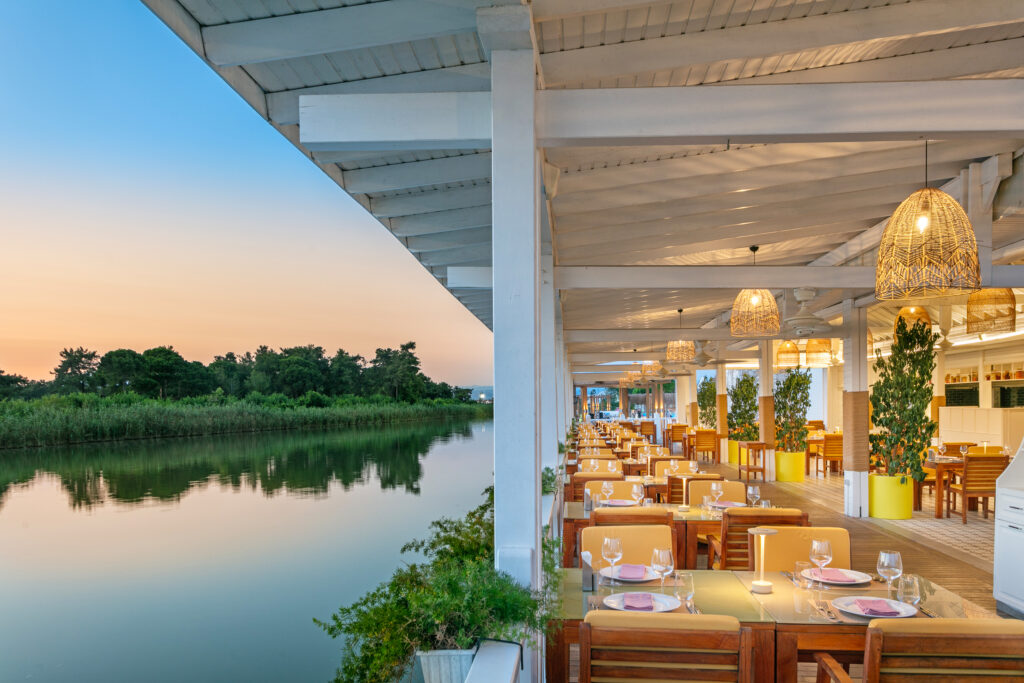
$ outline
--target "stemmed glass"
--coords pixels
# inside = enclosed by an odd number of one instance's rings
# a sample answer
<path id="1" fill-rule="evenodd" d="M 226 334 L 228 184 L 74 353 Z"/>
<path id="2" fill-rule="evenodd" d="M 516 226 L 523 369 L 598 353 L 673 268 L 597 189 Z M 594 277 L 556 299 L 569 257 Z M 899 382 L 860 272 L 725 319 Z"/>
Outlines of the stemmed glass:
<path id="1" fill-rule="evenodd" d="M 966 457 L 966 456 L 968 452 L 968 446 L 964 445 L 963 445 L 959 448 L 962 457 Z"/>
<path id="2" fill-rule="evenodd" d="M 832 549 L 829 541 L 825 539 L 813 539 L 811 545 L 809 558 L 818 568 L 818 578 L 819 590 L 826 590 L 826 587 L 822 581 L 823 568 L 832 561 Z"/>
<path id="3" fill-rule="evenodd" d="M 695 474 L 698 473 L 699 469 L 699 465 L 696 461 L 692 460 L 689 463 L 689 468 L 691 473 Z"/>
<path id="4" fill-rule="evenodd" d="M 678 461 L 675 459 L 669 459 L 669 473 L 674 476 L 678 471 L 679 467 L 678 466 Z"/>
<path id="5" fill-rule="evenodd" d="M 903 572 L 902 558 L 898 551 L 881 551 L 879 555 L 876 567 L 878 574 L 887 580 L 889 595 L 891 593 L 893 581 L 901 576 Z"/>
<path id="6" fill-rule="evenodd" d="M 755 485 L 749 485 L 747 488 L 747 496 L 750 506 L 752 507 L 756 506 L 757 503 L 760 498 L 759 486 Z"/>
<path id="7" fill-rule="evenodd" d="M 588 464 L 588 468 L 591 472 L 595 472 L 598 470 L 599 464 L 596 459 L 591 459 L 591 460 Z"/>
<path id="8" fill-rule="evenodd" d="M 601 491 L 604 498 L 604 504 L 607 505 L 609 500 L 611 496 L 614 492 L 614 486 L 611 481 L 606 481 L 602 484 Z"/>
<path id="9" fill-rule="evenodd" d="M 711 483 L 710 489 L 712 494 L 715 498 L 716 506 L 724 493 L 722 483 L 717 481 Z"/>
<path id="10" fill-rule="evenodd" d="M 608 563 L 611 568 L 609 579 L 611 585 L 615 585 L 614 575 L 615 577 L 614 566 L 621 559 L 623 553 L 621 539 L 614 537 L 604 537 L 602 545 L 602 557 Z"/>
<path id="11" fill-rule="evenodd" d="M 645 494 L 644 488 L 641 484 L 637 483 L 632 486 L 631 492 L 631 496 L 637 505 L 639 505 L 643 499 Z"/>
<path id="12" fill-rule="evenodd" d="M 912 574 L 908 574 L 900 577 L 898 584 L 897 595 L 898 600 L 905 603 L 916 606 L 921 600 L 921 594 L 919 581 L 917 576 Z"/>
<path id="13" fill-rule="evenodd" d="M 943 443 L 941 443 L 938 447 L 939 454 L 944 457 L 947 451 L 947 446 Z"/>
<path id="14" fill-rule="evenodd" d="M 661 582 L 661 590 L 664 591 L 664 585 L 665 579 L 674 569 L 674 562 L 671 548 L 654 548 L 652 555 L 651 566 L 653 571 L 660 576 Z"/>
<path id="15" fill-rule="evenodd" d="M 681 603 L 689 608 L 691 604 L 695 592 L 694 588 L 693 573 L 682 571 L 676 571 L 675 576 L 674 595 Z"/>
<path id="16" fill-rule="evenodd" d="M 607 468 L 609 472 L 616 472 L 618 471 L 617 466 L 617 462 L 612 460 L 608 460 L 607 463 Z"/>

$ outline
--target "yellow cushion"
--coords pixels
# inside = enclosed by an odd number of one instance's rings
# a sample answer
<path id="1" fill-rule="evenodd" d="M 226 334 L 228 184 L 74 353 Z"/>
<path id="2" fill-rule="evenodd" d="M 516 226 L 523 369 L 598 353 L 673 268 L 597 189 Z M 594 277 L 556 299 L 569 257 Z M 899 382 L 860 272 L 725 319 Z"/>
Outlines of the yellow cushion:
<path id="1" fill-rule="evenodd" d="M 621 464 L 617 459 L 605 458 L 584 458 L 579 461 L 578 467 L 580 472 L 591 472 L 591 466 L 597 466 L 596 472 L 615 472 L 622 473 L 622 468 Z"/>
<path id="2" fill-rule="evenodd" d="M 874 619 L 869 622 L 868 627 L 878 629 L 885 633 L 916 634 L 942 634 L 947 633 L 953 635 L 968 634 L 973 636 L 982 635 L 1024 635 L 1024 621 L 1013 619 L 978 619 L 956 618 L 937 618 L 933 619 Z"/>
<path id="3" fill-rule="evenodd" d="M 990 445 L 988 446 L 974 446 L 968 448 L 968 454 L 978 454 L 1001 455 L 1004 447 L 995 445 Z"/>
<path id="4" fill-rule="evenodd" d="M 767 559 L 765 566 L 766 572 L 793 570 L 797 561 L 808 561 L 812 540 L 821 539 L 828 540 L 831 545 L 833 558 L 827 567 L 843 569 L 850 569 L 850 542 L 849 533 L 845 528 L 835 527 L 766 526 L 778 533 L 765 536 L 765 555 Z M 760 571 L 761 563 L 759 545 L 755 543 L 755 570 Z"/>
<path id="5" fill-rule="evenodd" d="M 607 610 L 591 610 L 585 617 L 585 623 L 597 628 L 625 628 L 679 630 L 707 630 L 739 632 L 740 622 L 735 617 L 723 615 L 696 615 L 680 613 L 644 613 Z"/>
<path id="6" fill-rule="evenodd" d="M 670 473 L 671 467 L 671 459 L 660 459 L 653 462 L 654 466 L 654 477 L 665 477 Z M 676 470 L 675 475 L 689 474 L 689 461 L 681 459 L 676 459 Z"/>
<path id="7" fill-rule="evenodd" d="M 632 489 L 639 482 L 629 482 L 621 480 L 619 481 L 612 481 L 613 488 L 612 499 L 633 500 Z M 605 498 L 601 492 L 604 481 L 590 481 L 585 484 L 585 488 L 589 493 L 592 500 L 602 500 Z M 639 485 L 643 488 L 643 484 Z"/>
<path id="8" fill-rule="evenodd" d="M 631 519 L 627 522 L 618 523 L 635 524 L 652 523 L 648 521 L 633 521 L 634 518 L 647 518 L 659 520 L 663 523 L 672 523 L 673 514 L 670 508 L 658 506 L 650 507 L 629 507 L 625 508 L 605 507 L 594 509 L 591 516 L 592 524 L 599 525 L 608 517 L 615 518 L 629 515 Z"/>
<path id="9" fill-rule="evenodd" d="M 636 525 L 634 526 L 592 526 L 581 529 L 581 552 L 591 552 L 595 568 L 602 568 L 608 566 L 601 555 L 604 537 L 616 537 L 622 540 L 623 556 L 615 565 L 630 564 L 650 565 L 654 548 L 672 548 L 672 534 L 671 527 L 664 525 Z"/>
<path id="10" fill-rule="evenodd" d="M 687 483 L 687 502 L 692 505 L 700 505 L 703 501 L 703 496 L 712 496 L 711 487 L 713 480 L 701 479 L 689 479 Z M 724 491 L 719 501 L 728 501 L 742 503 L 746 503 L 746 487 L 742 482 L 734 481 L 722 481 Z"/>
<path id="11" fill-rule="evenodd" d="M 622 479 L 622 473 L 610 473 L 606 472 L 578 472 L 572 475 L 573 477 L 573 481 L 585 481 L 611 479 Z"/>

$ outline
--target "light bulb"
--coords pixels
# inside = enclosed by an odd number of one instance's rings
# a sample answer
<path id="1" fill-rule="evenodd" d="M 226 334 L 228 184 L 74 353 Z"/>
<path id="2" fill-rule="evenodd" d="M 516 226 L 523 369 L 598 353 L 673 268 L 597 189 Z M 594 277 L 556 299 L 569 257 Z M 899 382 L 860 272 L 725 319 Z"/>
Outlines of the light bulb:
<path id="1" fill-rule="evenodd" d="M 759 305 L 760 301 L 760 297 L 756 294 L 751 297 L 751 304 L 755 306 Z"/>
<path id="2" fill-rule="evenodd" d="M 923 213 L 918 216 L 916 222 L 916 226 L 920 232 L 918 233 L 923 233 L 929 227 L 930 223 L 930 217 L 928 213 Z"/>

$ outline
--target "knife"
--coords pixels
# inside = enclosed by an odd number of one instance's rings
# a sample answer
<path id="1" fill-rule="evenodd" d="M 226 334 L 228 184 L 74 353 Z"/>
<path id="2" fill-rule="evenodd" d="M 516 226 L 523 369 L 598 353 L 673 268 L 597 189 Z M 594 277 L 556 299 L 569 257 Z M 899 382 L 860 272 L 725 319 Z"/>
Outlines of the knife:
<path id="1" fill-rule="evenodd" d="M 918 605 L 917 608 L 923 614 L 930 618 L 936 618 L 937 614 L 926 608 L 922 606 Z"/>
<path id="2" fill-rule="evenodd" d="M 692 601 L 688 601 L 686 604 L 687 609 L 690 614 L 698 615 L 702 614 L 702 611 L 698 609 Z"/>

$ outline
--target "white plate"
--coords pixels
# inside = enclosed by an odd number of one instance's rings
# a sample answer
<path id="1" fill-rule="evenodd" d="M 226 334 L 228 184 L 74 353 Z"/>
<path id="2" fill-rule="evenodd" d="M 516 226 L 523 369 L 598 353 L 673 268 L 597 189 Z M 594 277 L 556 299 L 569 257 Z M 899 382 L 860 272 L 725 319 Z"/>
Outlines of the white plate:
<path id="1" fill-rule="evenodd" d="M 674 597 L 658 593 L 649 593 L 653 598 L 654 606 L 652 610 L 626 610 L 623 606 L 623 601 L 626 593 L 617 593 L 605 597 L 603 601 L 604 605 L 612 609 L 622 611 L 655 613 L 673 611 L 681 606 L 681 602 Z"/>
<path id="2" fill-rule="evenodd" d="M 626 583 L 639 583 L 659 579 L 659 575 L 654 572 L 650 567 L 645 566 L 645 576 L 641 579 L 632 579 L 620 578 L 618 575 L 621 570 L 622 565 L 614 567 L 615 575 L 611 574 L 613 567 L 605 567 L 599 570 L 600 575 L 608 579 L 612 579 Z"/>
<path id="3" fill-rule="evenodd" d="M 625 499 L 610 499 L 602 502 L 602 505 L 606 507 L 632 507 L 639 504 L 633 500 Z"/>
<path id="4" fill-rule="evenodd" d="M 841 570 L 854 581 L 832 581 L 825 579 L 819 579 L 822 583 L 839 586 L 848 586 L 871 582 L 872 578 L 869 574 L 864 573 L 853 570 L 843 569 Z M 815 569 L 806 569 L 801 572 L 803 578 L 814 581 L 820 581 L 813 573 Z"/>
<path id="5" fill-rule="evenodd" d="M 710 503 L 710 506 L 717 509 L 729 509 L 741 507 L 747 507 L 745 503 L 732 502 L 726 501 L 720 502 L 714 502 Z"/>
<path id="6" fill-rule="evenodd" d="M 856 601 L 860 599 L 871 599 L 871 598 L 852 596 L 845 596 L 831 600 L 832 604 L 835 608 L 852 615 L 870 618 L 903 618 L 912 617 L 916 615 L 918 611 L 916 607 L 899 601 L 881 598 L 876 598 L 882 600 L 892 609 L 899 611 L 898 615 L 890 617 L 864 614 L 857 605 Z"/>

